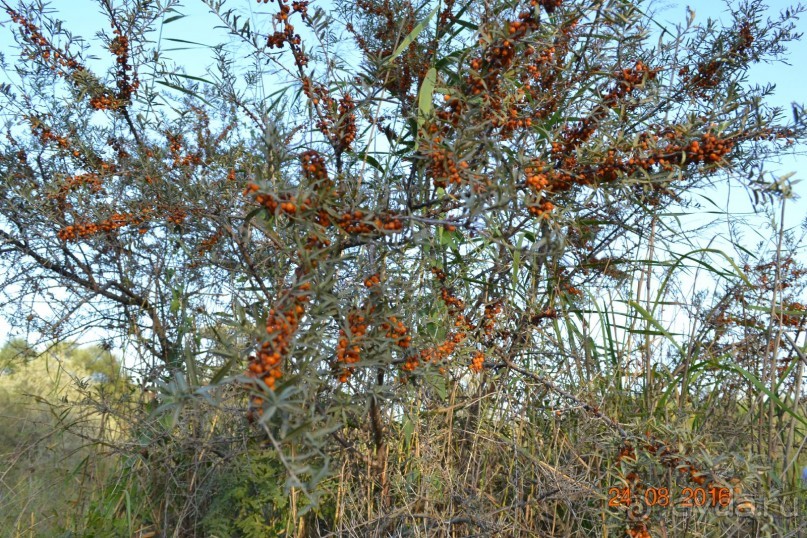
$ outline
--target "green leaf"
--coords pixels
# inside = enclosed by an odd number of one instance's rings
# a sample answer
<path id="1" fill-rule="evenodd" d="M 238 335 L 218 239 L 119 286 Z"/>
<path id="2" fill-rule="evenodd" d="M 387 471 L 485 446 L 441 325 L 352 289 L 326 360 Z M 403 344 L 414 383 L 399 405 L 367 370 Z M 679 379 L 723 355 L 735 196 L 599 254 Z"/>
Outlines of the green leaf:
<path id="1" fill-rule="evenodd" d="M 426 375 L 426 381 L 430 387 L 434 389 L 441 400 L 446 400 L 448 391 L 447 388 L 446 379 L 442 375 L 431 373 Z"/>
<path id="2" fill-rule="evenodd" d="M 750 372 L 737 365 L 730 365 L 728 369 L 740 374 L 748 380 L 755 388 L 768 396 L 776 405 L 779 409 L 786 412 L 803 424 L 807 425 L 807 419 L 806 419 L 798 414 L 780 400 L 778 396 L 767 388 L 760 379 Z"/>
<path id="3" fill-rule="evenodd" d="M 521 247 L 524 239 L 523 235 L 518 238 L 517 243 L 513 251 L 512 256 L 512 270 L 511 272 L 513 289 L 516 289 L 518 285 L 518 277 L 520 269 L 520 265 Z"/>
<path id="4" fill-rule="evenodd" d="M 472 0 L 465 3 L 453 16 L 450 20 L 450 24 L 448 24 L 438 37 L 439 38 L 443 36 L 450 29 L 455 25 L 461 27 L 454 30 L 449 37 L 449 41 L 453 40 L 462 30 L 462 28 L 470 29 L 473 31 L 477 31 L 479 27 L 476 25 L 461 18 L 472 4 Z"/>
<path id="5" fill-rule="evenodd" d="M 647 310 L 635 301 L 629 300 L 629 305 L 639 312 L 645 320 L 658 329 L 676 348 L 683 356 L 684 351 L 681 345 L 674 339 L 672 334 L 663 327 Z"/>
<path id="6" fill-rule="evenodd" d="M 365 152 L 361 152 L 356 154 L 357 158 L 362 161 L 367 163 L 380 172 L 384 173 L 386 172 L 382 166 L 378 161 L 378 160 L 373 157 L 369 154 Z"/>
<path id="7" fill-rule="evenodd" d="M 226 355 L 220 351 L 214 353 L 221 356 L 228 356 L 229 360 L 220 368 L 217 370 L 211 378 L 209 384 L 211 385 L 215 385 L 225 378 L 235 364 L 239 360 L 239 356 L 234 354 L 232 355 Z"/>
<path id="8" fill-rule="evenodd" d="M 437 78 L 437 71 L 435 67 L 430 67 L 425 76 L 419 92 L 418 101 L 418 129 L 422 126 L 425 120 L 431 113 L 433 106 L 433 93 Z"/>
<path id="9" fill-rule="evenodd" d="M 402 427 L 402 431 L 404 438 L 404 446 L 409 447 L 411 443 L 412 436 L 414 432 L 414 423 L 409 417 L 405 415 L 403 419 Z"/>
<path id="10" fill-rule="evenodd" d="M 163 38 L 167 41 L 177 42 L 180 43 L 197 45 L 203 47 L 208 48 L 212 48 L 211 46 L 203 43 L 196 42 L 175 38 Z"/>
<path id="11" fill-rule="evenodd" d="M 471 30 L 476 31 L 479 29 L 478 25 L 472 23 L 468 21 L 461 19 L 456 19 L 455 18 L 454 23 L 463 27 Z"/>
<path id="12" fill-rule="evenodd" d="M 456 249 L 458 245 L 458 240 L 461 240 L 462 236 L 455 231 L 453 232 L 446 231 L 441 225 L 436 228 L 437 237 L 438 241 L 441 246 L 447 246 L 453 249 Z"/>
<path id="13" fill-rule="evenodd" d="M 435 7 L 424 20 L 417 24 L 409 34 L 404 39 L 385 63 L 385 65 L 389 65 L 392 61 L 403 53 L 425 28 L 436 13 L 438 9 L 438 6 Z"/>
<path id="14" fill-rule="evenodd" d="M 197 81 L 212 85 L 215 83 L 211 81 L 200 77 L 189 75 L 177 73 L 171 73 L 175 76 L 188 79 Z M 165 74 L 167 73 L 162 73 Z"/>
<path id="15" fill-rule="evenodd" d="M 177 85 L 170 83 L 166 81 L 156 81 L 157 83 L 170 88 L 192 96 L 208 105 L 212 107 L 213 105 L 199 95 L 192 91 Z"/>

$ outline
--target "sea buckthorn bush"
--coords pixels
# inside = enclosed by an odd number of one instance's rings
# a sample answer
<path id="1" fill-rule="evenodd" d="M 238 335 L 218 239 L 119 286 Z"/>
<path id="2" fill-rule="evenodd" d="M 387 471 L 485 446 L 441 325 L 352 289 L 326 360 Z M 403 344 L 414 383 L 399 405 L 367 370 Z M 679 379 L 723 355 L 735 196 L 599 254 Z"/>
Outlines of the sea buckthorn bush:
<path id="1" fill-rule="evenodd" d="M 807 133 L 797 105 L 792 119 L 768 103 L 771 90 L 747 82 L 753 64 L 786 59 L 801 6 L 767 19 L 759 1 L 732 3 L 724 25 L 688 18 L 660 29 L 649 2 L 544 0 L 479 2 L 390 0 L 343 2 L 200 0 L 231 40 L 214 48 L 210 72 L 193 74 L 167 62 L 158 43 L 184 9 L 176 0 L 99 1 L 109 25 L 97 35 L 108 63 L 100 61 L 39 2 L 0 0 L 21 66 L 2 90 L 0 233 L 3 296 L 15 325 L 55 340 L 94 327 L 119 346 L 153 403 L 130 409 L 126 475 L 142 500 L 137 522 L 149 532 L 195 536 L 220 524 L 214 493 L 238 500 L 240 518 L 262 503 L 248 465 L 230 459 L 270 453 L 267 470 L 286 469 L 285 497 L 272 485 L 272 513 L 256 514 L 255 533 L 283 528 L 286 535 L 576 535 L 602 529 L 626 536 L 743 531 L 714 511 L 692 521 L 673 511 L 609 502 L 608 490 L 731 485 L 770 498 L 793 500 L 805 423 L 802 404 L 804 284 L 797 239 L 780 231 L 776 244 L 739 246 L 736 256 L 694 245 L 675 216 L 691 212 L 706 187 L 721 183 L 747 191 L 762 209 L 792 199 L 793 185 L 766 175 L 767 162 L 801 146 Z M 715 279 L 712 294 L 686 294 L 674 286 L 693 265 Z M 659 312 L 674 307 L 691 325 L 671 329 Z M 773 515 L 755 523 L 792 531 L 799 523 Z"/>

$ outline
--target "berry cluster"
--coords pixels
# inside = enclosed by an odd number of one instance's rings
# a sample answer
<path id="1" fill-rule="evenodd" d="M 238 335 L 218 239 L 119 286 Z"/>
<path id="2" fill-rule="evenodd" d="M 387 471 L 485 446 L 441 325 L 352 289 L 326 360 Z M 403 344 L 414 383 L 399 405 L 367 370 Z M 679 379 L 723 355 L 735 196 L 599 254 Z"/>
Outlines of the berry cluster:
<path id="1" fill-rule="evenodd" d="M 672 131 L 653 134 L 644 132 L 639 136 L 638 143 L 624 153 L 614 149 L 607 150 L 596 165 L 584 164 L 578 161 L 573 149 L 593 132 L 585 130 L 566 130 L 561 141 L 552 142 L 551 156 L 559 163 L 555 167 L 547 169 L 542 173 L 535 173 L 536 167 L 527 167 L 528 177 L 527 187 L 543 186 L 544 191 L 558 193 L 569 190 L 575 185 L 593 185 L 615 181 L 619 177 L 655 171 L 671 171 L 676 167 L 719 164 L 735 145 L 732 141 L 718 137 L 714 132 L 707 131 L 699 138 L 686 140 L 690 135 Z M 537 216 L 545 215 L 545 208 L 538 207 L 529 211 Z"/>
<path id="2" fill-rule="evenodd" d="M 352 143 L 356 137 L 356 125 L 355 104 L 349 94 L 345 94 L 338 104 L 333 98 L 329 96 L 327 90 L 318 84 L 312 91 L 310 81 L 305 87 L 309 88 L 310 98 L 313 105 L 318 107 L 320 118 L 316 124 L 317 129 L 330 140 L 331 144 L 338 153 L 350 149 Z"/>
<path id="3" fill-rule="evenodd" d="M 296 332 L 309 300 L 310 281 L 297 286 L 297 291 L 287 293 L 270 312 L 267 322 L 267 332 L 271 336 L 262 345 L 257 357 L 251 357 L 249 372 L 254 377 L 261 377 L 269 388 L 274 388 L 277 379 L 281 377 L 281 362 L 291 349 L 291 340 Z M 326 229 L 332 225 L 327 211 L 322 208 L 316 208 L 310 196 L 301 201 L 289 193 L 272 194 L 260 192 L 259 185 L 248 182 L 244 195 L 253 194 L 256 202 L 273 214 L 278 210 L 290 217 L 313 210 L 313 222 Z M 323 191 L 329 183 L 324 161 L 316 151 L 306 151 L 301 154 L 302 176 L 312 182 L 315 191 Z M 310 232 L 300 252 L 302 262 L 295 273 L 299 281 L 318 263 L 311 255 L 312 250 L 328 246 L 331 241 L 326 237 Z M 347 340 L 340 337 L 340 351 L 336 352 L 340 363 L 353 364 L 359 360 L 359 347 L 355 342 L 349 347 Z M 353 336 L 362 337 L 368 328 L 359 313 L 351 313 L 349 320 Z M 263 401 L 258 398 L 253 400 L 248 418 L 254 417 L 254 409 Z M 345 382 L 353 369 L 344 368 L 340 376 Z"/>
<path id="4" fill-rule="evenodd" d="M 346 382 L 355 370 L 352 365 L 358 363 L 361 359 L 360 342 L 368 331 L 368 322 L 362 312 L 354 310 L 348 313 L 348 330 L 340 329 L 337 345 L 336 356 L 336 361 L 343 366 L 338 376 L 339 381 L 343 383 Z M 373 313 L 374 309 L 371 305 L 368 310 L 368 314 Z"/>
<path id="5" fill-rule="evenodd" d="M 548 173 L 544 171 L 546 165 L 539 159 L 535 159 L 533 163 L 525 168 L 526 179 L 525 184 L 529 191 L 526 200 L 526 206 L 529 213 L 538 218 L 546 217 L 551 213 L 555 205 L 544 197 L 543 192 L 551 192 L 553 185 L 550 178 L 556 180 L 559 174 L 552 171 Z"/>
<path id="6" fill-rule="evenodd" d="M 484 309 L 483 320 L 481 324 L 481 327 L 485 336 L 490 337 L 494 331 L 497 318 L 502 311 L 502 301 L 497 301 L 494 303 L 485 305 Z"/>
<path id="7" fill-rule="evenodd" d="M 530 4 L 534 7 L 539 6 L 544 8 L 548 14 L 552 14 L 555 10 L 561 6 L 563 0 L 531 0 Z"/>
<path id="8" fill-rule="evenodd" d="M 616 83 L 614 87 L 606 93 L 601 103 L 596 106 L 588 115 L 573 126 L 565 127 L 562 136 L 562 143 L 553 153 L 564 155 L 570 155 L 573 150 L 590 139 L 603 119 L 608 115 L 609 111 L 621 104 L 627 108 L 633 108 L 636 103 L 624 103 L 625 98 L 629 96 L 647 80 L 655 79 L 659 70 L 650 68 L 639 59 L 633 67 L 623 69 L 615 74 Z"/>
<path id="9" fill-rule="evenodd" d="M 174 166 L 178 165 L 181 159 L 181 152 L 183 148 L 184 142 L 183 138 L 181 134 L 174 134 L 170 132 L 166 132 L 166 137 L 168 144 L 168 149 L 173 159 Z"/>
<path id="10" fill-rule="evenodd" d="M 220 240 L 223 236 L 223 231 L 220 230 L 215 233 L 209 237 L 201 241 L 198 249 L 198 253 L 200 256 L 206 254 L 211 251 Z"/>
<path id="11" fill-rule="evenodd" d="M 459 313 L 465 306 L 463 300 L 456 297 L 454 293 L 445 286 L 445 281 L 447 277 L 446 273 L 441 269 L 437 267 L 432 267 L 431 272 L 440 283 L 441 285 L 441 298 L 448 307 L 449 313 L 455 316 L 459 315 Z M 465 318 L 460 315 L 461 320 Z"/>
<path id="12" fill-rule="evenodd" d="M 533 123 L 533 114 L 528 111 L 532 103 L 541 103 L 550 92 L 539 94 L 531 89 L 530 81 L 522 76 L 521 85 L 515 92 L 508 92 L 504 87 L 505 74 L 516 63 L 528 63 L 528 57 L 536 52 L 532 46 L 525 43 L 528 35 L 538 29 L 540 25 L 534 9 L 528 9 L 519 14 L 517 20 L 506 22 L 504 29 L 506 37 L 488 43 L 489 37 L 480 37 L 479 44 L 484 46 L 483 50 L 469 61 L 468 73 L 464 78 L 464 85 L 458 89 L 466 97 L 480 96 L 481 102 L 475 103 L 482 121 L 489 121 L 492 126 L 499 129 L 500 136 L 504 139 L 509 138 L 515 129 L 530 128 Z M 460 99 L 458 103 L 450 100 L 451 114 L 437 113 L 437 117 L 442 119 L 451 118 L 451 124 L 456 126 L 468 99 Z M 532 75 L 538 76 L 538 69 L 530 65 Z"/>
<path id="13" fill-rule="evenodd" d="M 338 105 L 335 99 L 331 97 L 327 89 L 322 85 L 312 83 L 310 79 L 306 77 L 302 79 L 302 90 L 315 108 L 319 118 L 316 123 L 317 128 L 330 142 L 335 151 L 339 153 L 349 149 L 356 137 L 357 130 L 356 125 L 356 106 L 350 94 L 346 94 L 339 100 Z"/>
<path id="14" fill-rule="evenodd" d="M 10 16 L 12 21 L 21 27 L 23 37 L 27 42 L 36 47 L 36 51 L 28 51 L 28 55 L 32 58 L 39 57 L 50 63 L 50 70 L 56 72 L 60 77 L 64 77 L 68 74 L 65 69 L 70 72 L 83 71 L 85 68 L 81 65 L 66 51 L 62 51 L 54 46 L 41 32 L 38 27 L 18 12 L 7 6 L 6 11 Z"/>
<path id="15" fill-rule="evenodd" d="M 116 110 L 125 104 L 123 101 L 107 93 L 91 97 L 89 103 L 92 108 L 96 110 Z"/>
<path id="16" fill-rule="evenodd" d="M 723 157 L 734 147 L 731 141 L 718 139 L 713 133 L 706 132 L 700 141 L 696 140 L 692 141 L 688 146 L 683 149 L 686 163 L 701 163 L 712 164 L 720 162 Z"/>
<path id="17" fill-rule="evenodd" d="M 583 295 L 582 291 L 572 285 L 567 281 L 561 281 L 559 287 L 563 293 L 577 297 L 579 297 Z"/>
<path id="18" fill-rule="evenodd" d="M 441 298 L 448 308 L 449 314 L 455 318 L 454 326 L 458 332 L 449 333 L 444 341 L 435 347 L 424 349 L 417 353 L 409 354 L 402 368 L 405 372 L 412 372 L 423 363 L 437 364 L 445 360 L 453 354 L 457 346 L 468 338 L 467 331 L 473 328 L 466 316 L 461 313 L 465 306 L 464 301 L 456 296 L 445 286 L 446 274 L 443 270 L 437 267 L 432 267 L 431 272 L 441 285 Z"/>
<path id="19" fill-rule="evenodd" d="M 70 147 L 70 143 L 66 137 L 54 134 L 51 128 L 45 124 L 38 118 L 34 116 L 28 116 L 26 119 L 28 120 L 31 126 L 32 133 L 36 135 L 43 144 L 46 144 L 50 142 L 55 142 L 60 149 L 67 149 Z"/>
<path id="20" fill-rule="evenodd" d="M 140 216 L 129 213 L 113 213 L 109 218 L 97 223 L 80 223 L 66 226 L 57 233 L 57 237 L 64 242 L 72 241 L 102 233 L 107 233 L 129 225 L 140 225 L 144 220 L 143 216 Z"/>
<path id="21" fill-rule="evenodd" d="M 411 337 L 408 333 L 408 329 L 403 322 L 399 321 L 396 316 L 391 316 L 387 322 L 383 322 L 380 326 L 382 330 L 386 331 L 386 337 L 394 341 L 395 345 L 403 349 L 405 349 L 409 347 L 411 343 Z"/>
<path id="22" fill-rule="evenodd" d="M 255 202 L 264 207 L 269 213 L 276 214 L 278 210 L 290 217 L 296 216 L 313 209 L 315 212 L 312 220 L 323 229 L 331 227 L 331 219 L 327 210 L 317 207 L 321 194 L 330 192 L 330 183 L 324 161 L 318 152 L 311 150 L 303 152 L 300 156 L 302 173 L 303 177 L 309 181 L 311 186 L 318 194 L 314 199 L 307 197 L 301 200 L 289 193 L 282 193 L 275 195 L 260 192 L 260 187 L 254 183 L 248 183 L 243 193 L 245 195 L 253 194 Z M 330 240 L 321 233 L 317 234 L 309 233 L 307 237 L 306 249 L 310 250 L 330 245 Z"/>
<path id="23" fill-rule="evenodd" d="M 525 98 L 538 104 L 533 113 L 533 118 L 543 120 L 551 116 L 560 104 L 558 97 L 565 90 L 556 88 L 561 84 L 573 84 L 580 81 L 580 75 L 572 73 L 570 77 L 565 68 L 565 59 L 570 50 L 577 31 L 578 19 L 568 19 L 560 26 L 558 35 L 552 43 L 538 51 L 531 45 L 526 48 L 525 53 L 526 68 L 521 74 L 521 80 Z"/>
<path id="24" fill-rule="evenodd" d="M 296 214 L 298 210 L 305 211 L 311 208 L 311 198 L 306 198 L 302 203 L 298 203 L 296 197 L 288 193 L 282 193 L 276 196 L 266 193 L 259 193 L 260 187 L 256 184 L 252 183 L 248 183 L 244 191 L 244 195 L 254 194 L 254 198 L 257 204 L 261 205 L 269 212 L 274 214 L 278 208 L 287 215 L 291 216 Z"/>
<path id="25" fill-rule="evenodd" d="M 484 367 L 484 363 L 485 359 L 484 353 L 480 351 L 477 351 L 472 358 L 471 363 L 469 367 L 473 372 L 478 373 L 482 371 Z"/>
<path id="26" fill-rule="evenodd" d="M 796 302 L 791 302 L 793 303 L 786 304 L 784 309 L 792 313 L 790 314 L 781 313 L 781 323 L 786 326 L 797 327 L 801 326 L 807 320 L 807 316 L 805 316 L 805 312 L 807 309 L 803 304 Z M 794 312 L 798 312 L 800 314 L 791 314 Z"/>
<path id="27" fill-rule="evenodd" d="M 401 36 L 411 34 L 417 21 L 415 11 L 411 2 L 394 2 L 390 0 L 359 0 L 355 3 L 368 24 L 363 28 L 357 29 L 351 24 L 347 24 L 347 29 L 353 36 L 357 45 L 367 57 L 381 58 L 390 57 Z M 376 77 L 387 91 L 407 102 L 412 103 L 410 92 L 417 78 L 422 78 L 428 68 L 430 51 L 424 51 L 414 39 L 407 49 L 391 62 L 387 70 L 377 72 Z"/>
<path id="28" fill-rule="evenodd" d="M 350 234 L 370 234 L 376 232 L 396 232 L 402 230 L 403 226 L 401 220 L 392 214 L 382 214 L 375 216 L 366 214 L 360 210 L 351 211 L 342 214 L 337 221 L 337 225 L 346 232 Z"/>
<path id="29" fill-rule="evenodd" d="M 461 330 L 460 332 L 449 334 L 443 342 L 434 348 L 427 348 L 422 350 L 416 354 L 409 355 L 402 367 L 403 371 L 411 372 L 418 368 L 422 363 L 427 363 L 438 364 L 451 356 L 454 352 L 458 344 L 462 343 L 466 339 L 467 334 Z"/>
<path id="30" fill-rule="evenodd" d="M 453 21 L 455 17 L 451 14 L 454 6 L 454 0 L 446 0 L 445 4 L 445 8 L 440 12 L 439 17 L 439 22 L 440 26 L 445 26 L 448 22 Z"/>
<path id="31" fill-rule="evenodd" d="M 532 11 L 523 11 L 518 16 L 518 20 L 510 22 L 507 27 L 507 33 L 514 39 L 519 39 L 525 37 L 526 34 L 539 28 L 539 23 Z"/>
<path id="32" fill-rule="evenodd" d="M 548 307 L 540 313 L 531 316 L 530 321 L 531 324 L 536 325 L 540 323 L 546 319 L 555 319 L 558 317 L 558 313 L 556 309 Z"/>
<path id="33" fill-rule="evenodd" d="M 328 185 L 328 175 L 324 160 L 318 152 L 311 150 L 301 153 L 300 158 L 304 177 L 313 182 L 314 189 L 320 189 Z"/>
<path id="34" fill-rule="evenodd" d="M 550 201 L 542 198 L 535 203 L 527 203 L 527 209 L 530 214 L 537 218 L 545 218 L 549 216 L 556 206 Z"/>
<path id="35" fill-rule="evenodd" d="M 651 538 L 652 536 L 648 531 L 646 523 L 642 522 L 638 522 L 631 527 L 626 530 L 626 535 L 630 538 Z"/>
<path id="36" fill-rule="evenodd" d="M 118 65 L 117 76 L 117 80 L 118 92 L 116 96 L 122 103 L 128 103 L 141 84 L 137 77 L 137 73 L 131 75 L 132 66 L 129 62 L 129 39 L 118 27 L 113 30 L 115 37 L 109 45 L 109 49 L 115 56 L 115 61 Z"/>
<path id="37" fill-rule="evenodd" d="M 441 288 L 441 298 L 448 307 L 450 313 L 455 313 L 462 310 L 465 306 L 463 300 L 457 297 L 446 288 Z"/>
<path id="38" fill-rule="evenodd" d="M 296 333 L 302 317 L 305 313 L 311 287 L 311 283 L 305 282 L 297 286 L 296 292 L 287 293 L 279 302 L 281 306 L 270 309 L 266 324 L 267 340 L 262 343 L 256 355 L 251 357 L 247 375 L 262 379 L 270 389 L 274 388 L 278 379 L 282 377 L 281 366 L 282 359 L 289 353 L 292 339 Z"/>
<path id="39" fill-rule="evenodd" d="M 94 194 L 104 194 L 103 183 L 99 175 L 95 173 L 86 173 L 68 177 L 61 181 L 61 185 L 56 193 L 49 194 L 48 198 L 56 201 L 63 210 L 67 208 L 67 204 L 66 199 L 70 192 L 77 190 L 83 187 L 87 187 L 90 192 Z"/>
<path id="40" fill-rule="evenodd" d="M 290 8 L 286 0 L 277 0 L 280 10 L 275 16 L 275 22 L 283 24 L 283 31 L 276 31 L 267 38 L 267 47 L 271 49 L 274 48 L 282 48 L 284 43 L 288 43 L 291 49 L 297 67 L 301 70 L 308 64 L 308 58 L 303 51 L 301 47 L 301 39 L 299 35 L 294 32 L 294 27 L 289 21 L 292 12 L 299 12 L 305 20 L 307 17 L 307 1 L 295 1 Z"/>
<path id="41" fill-rule="evenodd" d="M 180 208 L 172 208 L 168 213 L 166 217 L 167 222 L 178 226 L 183 224 L 187 217 L 187 212 Z"/>
<path id="42" fill-rule="evenodd" d="M 304 17 L 307 15 L 307 9 L 309 2 L 305 0 L 301 0 L 297 1 L 292 1 L 292 11 L 299 13 Z"/>
<path id="43" fill-rule="evenodd" d="M 669 171 L 676 165 L 686 166 L 688 164 L 717 164 L 732 150 L 734 145 L 732 141 L 718 138 L 714 133 L 707 131 L 698 139 L 686 143 L 677 141 L 679 134 L 672 132 L 664 133 L 663 138 L 666 144 L 659 145 L 647 155 L 642 155 L 638 150 L 629 158 L 625 161 L 620 161 L 612 157 L 600 167 L 600 175 L 611 177 L 618 171 L 630 174 L 642 169 L 649 170 L 653 167 L 657 167 L 662 170 Z M 659 136 L 655 135 L 652 139 L 659 141 Z"/>
<path id="44" fill-rule="evenodd" d="M 338 112 L 339 119 L 337 123 L 338 127 L 335 137 L 336 141 L 336 145 L 339 150 L 346 150 L 350 149 L 352 143 L 355 139 L 357 130 L 356 127 L 355 104 L 348 93 L 340 100 Z"/>
<path id="45" fill-rule="evenodd" d="M 732 45 L 726 55 L 722 58 L 699 63 L 696 67 L 695 75 L 690 74 L 691 70 L 689 66 L 682 67 L 679 72 L 684 84 L 688 85 L 690 95 L 697 96 L 717 87 L 723 79 L 723 68 L 731 59 L 739 58 L 746 60 L 749 54 L 749 50 L 755 40 L 750 23 L 746 21 L 739 28 L 736 41 Z"/>
<path id="46" fill-rule="evenodd" d="M 509 138 L 516 129 L 529 128 L 532 126 L 532 118 L 528 117 L 524 118 L 520 117 L 522 114 L 521 108 L 518 103 L 513 103 L 507 111 L 507 115 L 503 118 L 494 118 L 492 121 L 492 126 L 500 128 L 500 134 L 504 140 L 505 139 Z"/>
<path id="47" fill-rule="evenodd" d="M 182 150 L 186 146 L 184 138 L 181 134 L 176 134 L 169 132 L 165 133 L 167 140 L 169 153 L 171 154 L 174 167 L 189 166 L 200 166 L 203 162 L 201 151 L 192 152 L 182 156 Z"/>
<path id="48" fill-rule="evenodd" d="M 482 319 L 476 328 L 477 334 L 481 336 L 486 340 L 488 345 L 492 342 L 493 337 L 496 332 L 496 322 L 503 310 L 503 305 L 501 300 L 496 301 L 485 305 Z M 483 351 L 476 351 L 472 358 L 470 369 L 476 373 L 481 372 L 484 367 L 484 363 L 485 357 Z M 473 328 L 464 316 L 459 319 L 455 325 L 460 326 L 464 326 L 468 328 Z M 498 334 L 506 334 L 502 332 Z"/>
<path id="49" fill-rule="evenodd" d="M 444 99 L 445 106 L 435 112 L 436 117 L 440 120 L 450 125 L 455 128 L 458 127 L 463 116 L 463 112 L 467 110 L 467 104 L 462 100 L 452 96 L 449 94 L 445 94 Z M 435 125 L 431 124 L 429 127 L 427 132 L 431 134 L 437 133 L 440 129 Z"/>
<path id="50" fill-rule="evenodd" d="M 347 329 L 340 329 L 338 339 L 336 353 L 336 362 L 339 366 L 337 377 L 340 382 L 345 383 L 355 371 L 354 365 L 361 360 L 361 354 L 362 340 L 366 338 L 371 328 L 372 323 L 370 318 L 376 311 L 375 306 L 366 303 L 361 309 L 351 311 L 347 318 Z M 389 316 L 381 322 L 377 326 L 392 343 L 402 349 L 407 349 L 411 343 L 408 327 L 395 316 Z M 368 288 L 373 288 L 380 284 L 380 278 L 379 274 L 373 274 L 364 280 L 363 285 Z"/>
<path id="51" fill-rule="evenodd" d="M 366 221 L 364 212 L 360 210 L 356 210 L 352 212 L 349 211 L 342 214 L 339 218 L 337 225 L 348 233 L 353 234 L 366 234 L 371 233 L 374 229 L 370 222 Z"/>
<path id="52" fill-rule="evenodd" d="M 118 162 L 122 162 L 128 160 L 131 156 L 126 147 L 126 141 L 121 137 L 109 136 L 107 139 L 107 145 L 115 151 L 117 158 Z"/>
<path id="53" fill-rule="evenodd" d="M 437 147 L 431 151 L 429 155 L 430 161 L 427 171 L 428 176 L 433 178 L 434 186 L 440 188 L 445 188 L 449 182 L 453 184 L 458 184 L 462 183 L 462 178 L 460 170 L 466 170 L 469 166 L 467 162 L 463 160 L 458 162 L 453 157 L 447 150 Z M 435 137 L 434 142 L 439 144 L 440 138 Z"/>
<path id="54" fill-rule="evenodd" d="M 380 277 L 378 273 L 376 273 L 364 280 L 364 286 L 368 288 L 372 288 L 374 286 L 378 285 L 380 282 Z"/>
<path id="55" fill-rule="evenodd" d="M 461 84 L 444 97 L 444 105 L 435 112 L 436 122 L 429 122 L 423 127 L 424 138 L 435 135 L 424 152 L 428 160 L 427 175 L 432 178 L 435 186 L 444 188 L 451 184 L 460 184 L 471 179 L 463 171 L 467 163 L 456 163 L 454 156 L 440 144 L 462 120 L 490 124 L 502 139 L 510 138 L 516 130 L 532 128 L 534 119 L 546 117 L 555 111 L 559 103 L 551 103 L 552 87 L 564 67 L 571 40 L 577 21 L 570 18 L 561 22 L 557 39 L 537 54 L 534 45 L 527 42 L 528 36 L 540 27 L 537 12 L 534 8 L 538 2 L 532 2 L 532 7 L 519 14 L 516 20 L 505 22 L 503 37 L 493 39 L 484 31 L 479 40 L 482 50 L 471 58 Z M 536 216 L 543 216 L 550 211 L 550 204 L 531 196 L 526 204 Z M 534 192 L 547 187 L 549 178 L 536 174 L 528 174 L 531 181 L 529 186 Z M 527 69 L 521 71 L 520 84 L 514 85 L 506 75 L 516 63 L 528 65 Z M 484 192 L 489 185 L 483 177 L 472 186 L 476 192 Z M 548 11 L 553 11 L 561 3 L 552 1 L 539 3 Z M 624 72 L 627 89 L 635 79 L 634 70 Z M 550 167 L 561 171 L 565 168 L 554 164 Z M 636 71 L 643 71 L 643 65 L 639 65 Z M 574 182 L 570 175 L 569 183 Z"/>
<path id="56" fill-rule="evenodd" d="M 610 106 L 615 106 L 617 102 L 633 92 L 636 89 L 640 87 L 647 81 L 655 79 L 659 71 L 658 67 L 651 69 L 641 60 L 637 60 L 634 67 L 622 69 L 615 77 L 617 82 L 616 86 L 605 95 L 604 102 Z"/>
<path id="57" fill-rule="evenodd" d="M 100 95 L 93 96 L 90 100 L 90 106 L 96 110 L 115 110 L 128 104 L 131 100 L 132 95 L 139 89 L 139 80 L 137 74 L 131 74 L 132 67 L 129 61 L 130 51 L 130 45 L 128 37 L 117 27 L 112 30 L 116 37 L 110 42 L 109 49 L 116 58 L 116 77 L 117 91 L 114 95 L 109 92 L 104 92 Z"/>

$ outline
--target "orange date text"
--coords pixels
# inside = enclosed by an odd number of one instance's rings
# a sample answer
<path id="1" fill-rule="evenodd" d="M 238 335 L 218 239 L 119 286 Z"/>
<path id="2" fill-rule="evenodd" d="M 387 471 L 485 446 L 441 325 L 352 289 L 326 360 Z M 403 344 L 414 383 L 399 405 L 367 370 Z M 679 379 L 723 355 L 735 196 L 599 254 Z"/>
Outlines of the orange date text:
<path id="1" fill-rule="evenodd" d="M 616 508 L 629 506 L 634 502 L 639 502 L 649 506 L 658 506 L 662 507 L 673 506 L 681 508 L 710 507 L 728 507 L 732 500 L 730 488 L 712 486 L 708 487 L 685 487 L 675 495 L 666 487 L 646 487 L 641 493 L 632 491 L 629 487 L 611 487 L 608 491 L 608 506 Z"/>

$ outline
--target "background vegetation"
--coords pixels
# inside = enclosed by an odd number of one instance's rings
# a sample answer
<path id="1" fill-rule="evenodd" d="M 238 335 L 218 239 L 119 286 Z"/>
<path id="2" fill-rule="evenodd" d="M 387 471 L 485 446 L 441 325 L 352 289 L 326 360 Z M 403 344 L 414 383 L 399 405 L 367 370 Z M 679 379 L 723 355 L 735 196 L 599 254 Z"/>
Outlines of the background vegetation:
<path id="1" fill-rule="evenodd" d="M 2 350 L 3 420 L 2 529 L 11 536 L 759 536 L 796 536 L 804 532 L 805 400 L 803 231 L 783 224 L 795 200 L 792 178 L 771 175 L 766 166 L 781 155 L 800 152 L 806 131 L 800 104 L 787 111 L 769 105 L 773 88 L 748 83 L 751 65 L 786 60 L 800 5 L 767 19 L 761 2 L 732 3 L 727 26 L 689 16 L 677 26 L 659 24 L 649 3 L 618 0 L 414 3 L 407 0 L 371 0 L 324 7 L 280 0 L 252 12 L 238 2 L 203 1 L 228 32 L 229 42 L 211 48 L 218 62 L 200 77 L 170 63 L 160 30 L 182 21 L 181 5 L 173 0 L 99 1 L 110 25 L 96 36 L 102 58 L 40 2 L 1 2 L 17 44 L 15 63 L 0 57 L 7 79 L 0 91 L 5 137 L 0 144 L 0 289 L 10 322 L 42 340 L 35 346 L 11 341 Z M 770 226 L 749 228 L 718 197 L 728 188 L 741 188 Z M 98 348 L 78 348 L 65 342 L 92 329 L 105 337 Z M 722 228 L 695 226 L 691 217 L 706 215 L 730 222 Z"/>

